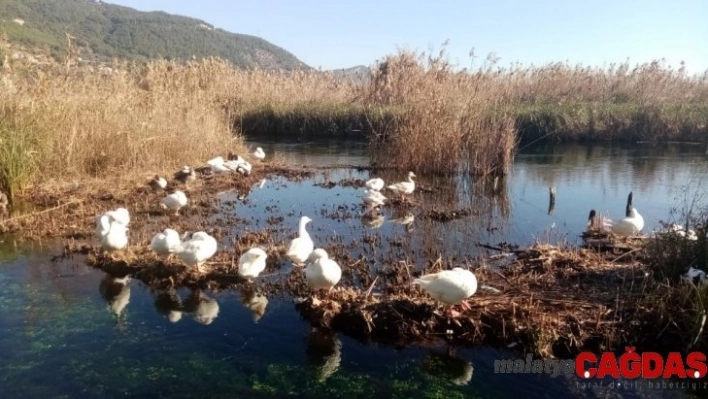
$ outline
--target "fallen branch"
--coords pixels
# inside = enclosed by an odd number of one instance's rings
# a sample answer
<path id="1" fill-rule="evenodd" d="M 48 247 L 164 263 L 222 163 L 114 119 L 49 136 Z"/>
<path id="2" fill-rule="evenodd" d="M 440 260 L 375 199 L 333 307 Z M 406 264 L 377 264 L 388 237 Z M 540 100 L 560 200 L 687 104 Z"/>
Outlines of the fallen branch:
<path id="1" fill-rule="evenodd" d="M 0 224 L 4 224 L 10 222 L 16 221 L 25 218 L 35 216 L 53 211 L 57 210 L 70 205 L 80 203 L 85 201 L 83 199 L 74 200 L 54 207 L 53 208 L 45 209 L 41 211 L 30 213 L 7 219 L 3 220 L 0 220 Z"/>

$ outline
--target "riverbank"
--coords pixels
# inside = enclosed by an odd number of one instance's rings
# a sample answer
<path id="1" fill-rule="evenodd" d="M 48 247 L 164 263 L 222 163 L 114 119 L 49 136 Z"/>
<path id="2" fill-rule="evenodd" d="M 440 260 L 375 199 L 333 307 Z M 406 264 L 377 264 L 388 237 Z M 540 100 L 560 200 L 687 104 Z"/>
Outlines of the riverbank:
<path id="1" fill-rule="evenodd" d="M 689 345 L 696 339 L 695 348 L 705 348 L 705 333 L 699 332 L 702 291 L 679 279 L 665 279 L 652 264 L 652 241 L 646 239 L 615 246 L 614 251 L 538 245 L 522 249 L 500 249 L 501 254 L 464 260 L 444 259 L 417 266 L 405 258 L 391 258 L 379 269 L 373 269 L 370 258 L 352 255 L 351 244 L 335 236 L 321 244 L 342 267 L 345 274 L 337 290 L 313 302 L 302 273 L 284 258 L 287 242 L 273 237 L 280 229 L 294 233 L 293 226 L 281 226 L 285 210 L 268 207 L 262 210 L 268 226 L 234 235 L 233 231 L 246 223 L 230 201 L 247 201 L 249 193 L 265 181 L 284 176 L 288 180 L 303 180 L 318 169 L 255 162 L 251 175 L 218 174 L 199 179 L 183 188 L 191 201 L 178 218 L 160 210 L 159 201 L 166 193 L 149 189 L 146 182 L 104 182 L 100 185 L 68 186 L 32 190 L 20 197 L 36 209 L 26 215 L 12 215 L 0 221 L 2 230 L 37 240 L 53 237 L 64 241 L 64 252 L 56 254 L 54 261 L 74 259 L 118 277 L 129 275 L 156 290 L 185 287 L 192 289 L 249 291 L 256 288 L 265 295 L 292 298 L 302 317 L 314 326 L 331 329 L 363 340 L 398 345 L 425 345 L 441 340 L 457 345 L 487 344 L 513 347 L 545 355 L 570 356 L 582 350 L 600 351 L 629 345 L 648 350 L 675 350 Z M 438 304 L 410 283 L 418 275 L 457 266 L 469 267 L 478 277 L 480 284 L 497 290 L 480 289 L 470 300 L 472 307 L 455 322 L 444 317 Z M 167 227 L 183 232 L 205 230 L 222 242 L 216 255 L 207 264 L 207 272 L 201 275 L 183 266 L 176 258 L 168 261 L 157 257 L 147 248 L 153 234 Z M 132 214 L 129 246 L 113 258 L 102 255 L 94 236 L 94 215 L 119 206 L 126 206 Z M 258 245 L 268 252 L 267 268 L 254 285 L 237 276 L 235 265 L 241 252 Z M 359 187 L 364 181 L 350 180 L 328 180 L 316 189 L 328 187 Z M 355 212 L 322 208 L 322 216 L 348 219 L 359 217 Z M 416 210 L 415 202 L 393 202 L 388 207 Z M 218 193 L 230 192 L 229 200 L 217 200 Z M 460 210 L 439 211 L 453 218 Z"/>

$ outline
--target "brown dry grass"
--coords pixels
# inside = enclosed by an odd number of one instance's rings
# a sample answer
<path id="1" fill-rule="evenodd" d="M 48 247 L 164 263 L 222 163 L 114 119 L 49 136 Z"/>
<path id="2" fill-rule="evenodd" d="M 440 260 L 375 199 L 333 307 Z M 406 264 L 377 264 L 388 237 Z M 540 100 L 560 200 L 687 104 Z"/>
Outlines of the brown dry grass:
<path id="1" fill-rule="evenodd" d="M 142 179 L 157 173 L 168 175 L 183 165 L 199 165 L 216 154 L 225 154 L 230 150 L 245 151 L 240 138 L 233 136 L 230 117 L 224 110 L 222 99 L 224 94 L 232 89 L 233 70 L 223 61 L 211 60 L 183 65 L 159 61 L 138 65 L 121 64 L 97 70 L 86 66 L 70 66 L 47 63 L 39 66 L 20 61 L 4 64 L 0 93 L 0 141 L 7 145 L 0 153 L 0 188 L 13 194 L 32 183 L 55 180 L 63 182 L 91 178 L 125 178 Z"/>
<path id="2" fill-rule="evenodd" d="M 657 62 L 631 68 L 628 64 L 613 64 L 603 69 L 554 63 L 538 67 L 499 67 L 492 58 L 469 70 L 461 71 L 449 62 L 443 50 L 438 55 L 402 51 L 377 62 L 368 81 L 355 82 L 320 71 L 290 72 L 233 69 L 225 61 L 210 59 L 181 64 L 156 60 L 140 65 L 120 63 L 99 69 L 79 63 L 70 55 L 65 64 L 31 64 L 25 59 L 4 61 L 0 95 L 0 138 L 3 142 L 1 184 L 11 195 L 36 180 L 104 178 L 119 174 L 144 176 L 167 171 L 184 164 L 196 164 L 230 149 L 243 150 L 240 134 L 354 135 L 371 139 L 374 160 L 381 165 L 420 172 L 455 172 L 461 169 L 477 175 L 504 175 L 512 164 L 518 140 L 594 138 L 632 140 L 704 140 L 708 129 L 708 74 L 695 78 Z M 3 42 L 5 55 L 16 50 Z"/>

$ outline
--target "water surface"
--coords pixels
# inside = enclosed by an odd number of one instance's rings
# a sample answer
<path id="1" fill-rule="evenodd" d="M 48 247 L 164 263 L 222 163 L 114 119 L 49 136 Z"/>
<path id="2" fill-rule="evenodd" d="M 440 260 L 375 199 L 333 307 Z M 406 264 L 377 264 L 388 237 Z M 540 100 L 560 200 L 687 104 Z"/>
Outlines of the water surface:
<path id="1" fill-rule="evenodd" d="M 60 253 L 59 243 L 17 245 L 11 236 L 0 237 L 0 354 L 0 398 L 96 397 L 389 397 L 412 398 L 596 397 L 614 393 L 622 397 L 684 397 L 683 390 L 619 389 L 581 386 L 575 377 L 494 373 L 494 359 L 520 357 L 513 352 L 485 347 L 458 348 L 450 355 L 444 346 L 429 348 L 397 348 L 356 341 L 345 336 L 313 329 L 297 315 L 290 297 L 271 297 L 260 319 L 243 304 L 246 292 L 193 292 L 185 288 L 170 294 L 185 303 L 185 312 L 171 312 L 165 305 L 169 292 L 154 292 L 137 280 L 122 283 L 86 266 L 82 257 L 52 263 L 50 255 Z M 383 222 L 361 217 L 358 196 L 362 191 L 349 187 L 323 188 L 317 185 L 349 178 L 368 179 L 369 173 L 344 168 L 318 173 L 312 178 L 296 182 L 275 178 L 252 190 L 244 200 L 231 204 L 237 193 L 221 193 L 225 212 L 233 212 L 245 222 L 234 227 L 234 234 L 271 228 L 277 241 L 291 238 L 301 213 L 314 218 L 309 231 L 320 246 L 339 240 L 356 256 L 365 255 L 375 270 L 391 259 L 411 259 L 419 266 L 440 256 L 468 262 L 489 251 L 475 244 L 528 244 L 536 240 L 576 242 L 591 207 L 621 217 L 627 192 L 634 191 L 634 203 L 647 220 L 647 230 L 658 227 L 658 220 L 671 218 L 670 209 L 693 195 L 708 176 L 708 162 L 700 148 L 689 146 L 564 146 L 532 146 L 518 154 L 511 177 L 498 183 L 419 175 L 420 185 L 431 190 L 414 195 L 417 205 L 405 212 L 383 209 Z M 369 161 L 364 143 L 278 143 L 258 142 L 268 154 L 277 153 L 301 164 L 364 164 Z M 474 214 L 444 223 L 427 217 L 432 210 L 473 209 Z M 554 185 L 558 192 L 554 214 L 548 215 L 548 186 Z M 386 172 L 383 179 L 394 182 L 400 173 Z M 282 223 L 268 223 L 271 216 L 283 216 Z M 413 223 L 401 224 L 411 213 Z"/>

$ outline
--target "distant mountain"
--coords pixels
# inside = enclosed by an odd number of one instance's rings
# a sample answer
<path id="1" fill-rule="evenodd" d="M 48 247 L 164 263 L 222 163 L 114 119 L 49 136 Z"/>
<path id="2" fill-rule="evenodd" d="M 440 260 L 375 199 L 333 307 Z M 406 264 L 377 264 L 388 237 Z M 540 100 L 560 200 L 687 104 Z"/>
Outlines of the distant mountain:
<path id="1" fill-rule="evenodd" d="M 369 67 L 362 65 L 358 65 L 360 66 L 356 66 L 344 69 L 335 69 L 330 71 L 336 76 L 345 77 L 350 79 L 356 82 L 361 82 L 369 79 L 371 71 Z"/>
<path id="2" fill-rule="evenodd" d="M 0 34 L 5 33 L 11 42 L 17 42 L 27 47 L 48 49 L 51 55 L 57 59 L 63 59 L 66 49 L 66 33 L 72 35 L 83 59 L 109 60 L 115 58 L 142 60 L 161 58 L 180 60 L 217 56 L 230 61 L 237 67 L 255 67 L 290 70 L 310 68 L 289 52 L 258 37 L 232 33 L 216 28 L 201 20 L 159 12 L 142 12 L 131 8 L 103 3 L 99 0 L 0 0 Z"/>

